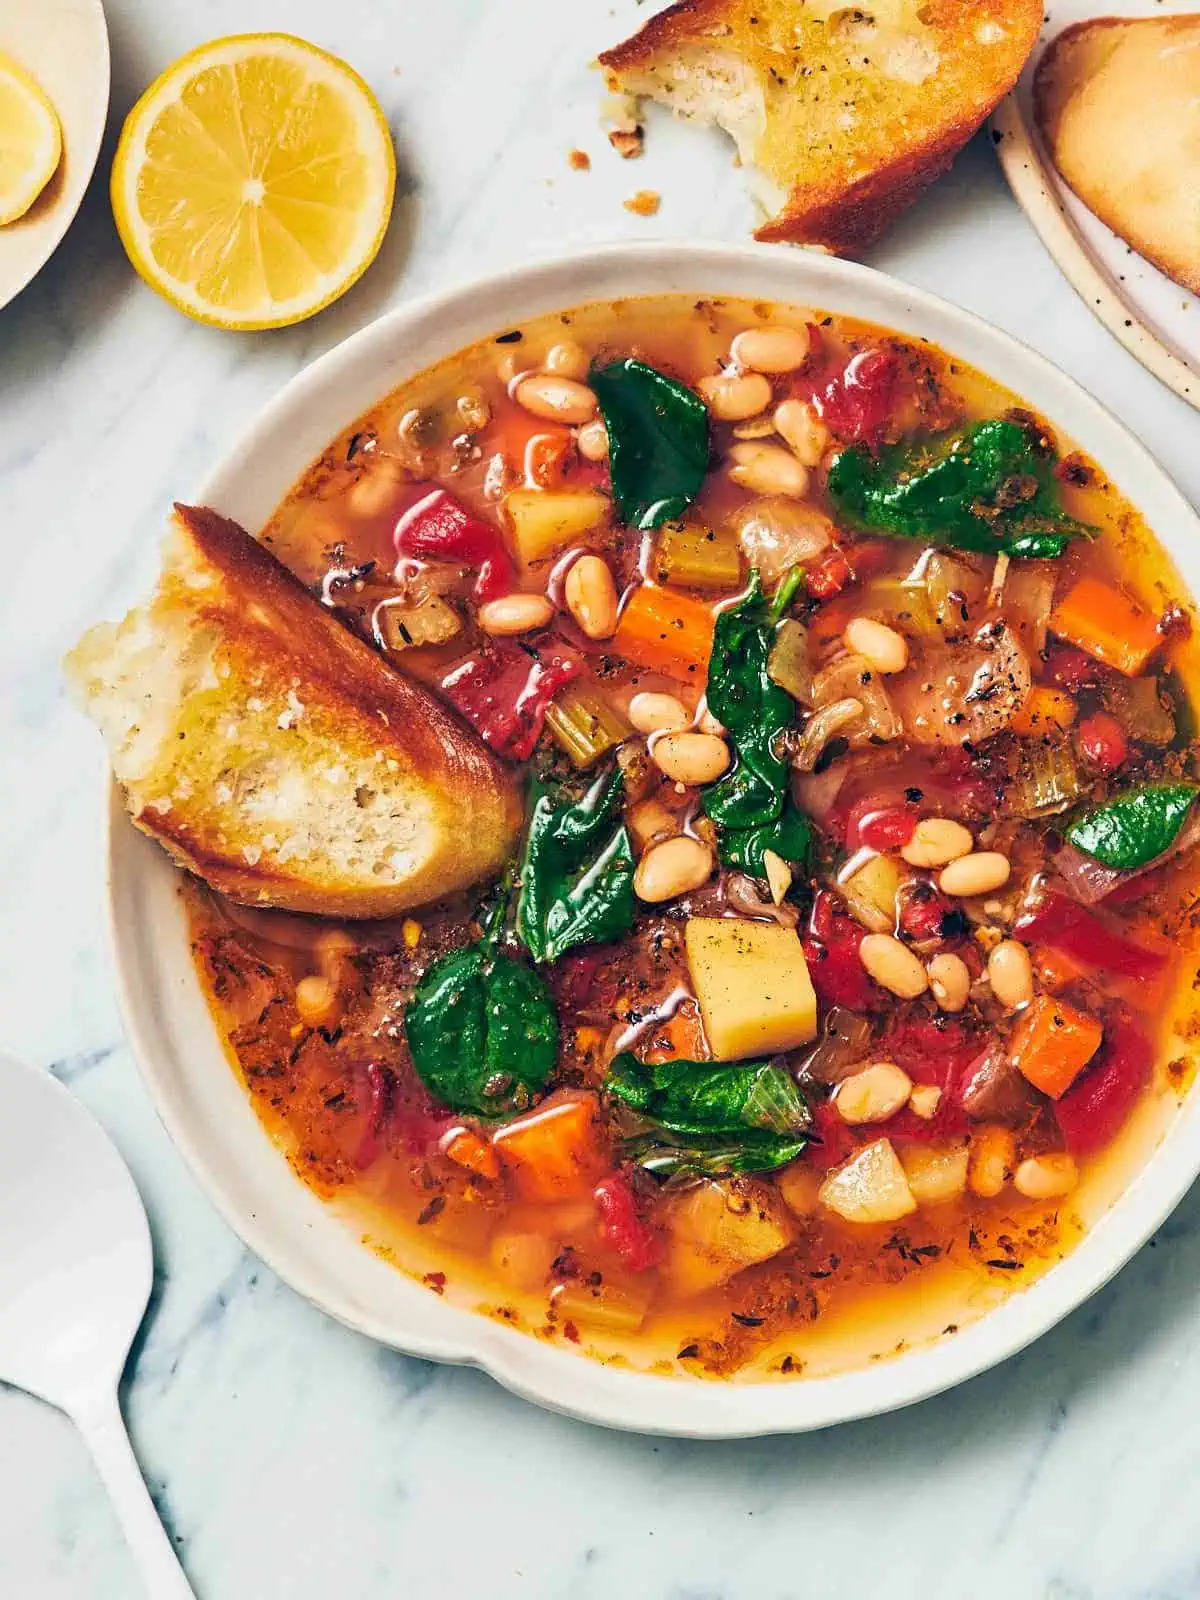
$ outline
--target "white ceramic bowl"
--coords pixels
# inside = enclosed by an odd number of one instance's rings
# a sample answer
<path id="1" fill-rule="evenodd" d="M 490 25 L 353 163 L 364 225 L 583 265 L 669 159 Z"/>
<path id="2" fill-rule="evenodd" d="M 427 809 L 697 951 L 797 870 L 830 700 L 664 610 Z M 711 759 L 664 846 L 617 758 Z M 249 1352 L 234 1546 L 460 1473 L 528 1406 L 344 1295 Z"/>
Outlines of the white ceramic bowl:
<path id="1" fill-rule="evenodd" d="M 286 1282 L 341 1321 L 386 1344 L 431 1359 L 477 1364 L 518 1393 L 560 1411 L 621 1428 L 704 1437 L 731 1437 L 810 1429 L 895 1408 L 948 1388 L 1020 1350 L 1099 1288 L 1161 1224 L 1200 1170 L 1200 1096 L 1192 1094 L 1142 1171 L 1064 1263 L 957 1335 L 863 1370 L 808 1380 L 730 1383 L 658 1376 L 604 1366 L 442 1301 L 359 1243 L 341 1220 L 301 1184 L 265 1134 L 226 1059 L 193 972 L 173 870 L 159 848 L 135 831 L 114 802 L 110 864 L 112 933 L 125 1021 L 146 1082 L 168 1131 L 229 1224 Z M 399 383 L 457 348 L 543 313 L 595 300 L 673 291 L 797 302 L 871 319 L 911 335 L 925 336 L 1012 387 L 1096 458 L 1164 539 L 1193 593 L 1200 593 L 1200 520 L 1139 443 L 1080 387 L 1022 344 L 946 303 L 858 265 L 778 247 L 651 245 L 606 248 L 514 272 L 403 307 L 366 328 L 295 378 L 194 496 L 256 530 L 306 466 L 339 430 Z"/>

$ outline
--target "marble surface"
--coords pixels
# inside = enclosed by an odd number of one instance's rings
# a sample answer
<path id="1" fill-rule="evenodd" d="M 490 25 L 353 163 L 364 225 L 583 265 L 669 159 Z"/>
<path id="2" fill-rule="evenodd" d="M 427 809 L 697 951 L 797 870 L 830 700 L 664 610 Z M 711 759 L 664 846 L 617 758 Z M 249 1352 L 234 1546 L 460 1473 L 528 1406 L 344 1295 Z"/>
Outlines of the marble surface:
<path id="1" fill-rule="evenodd" d="M 0 634 L 0 1034 L 6 1047 L 57 1073 L 97 1112 L 127 1157 L 150 1209 L 159 1267 L 155 1300 L 127 1376 L 126 1407 L 140 1459 L 202 1600 L 465 1596 L 721 1600 L 887 1596 L 1177 1600 L 1200 1594 L 1200 1542 L 1188 1492 L 1200 1455 L 1190 1418 L 1200 1397 L 1200 1197 L 1194 1196 L 1108 1289 L 1023 1356 L 951 1394 L 907 1412 L 804 1438 L 708 1446 L 612 1435 L 532 1409 L 475 1372 L 437 1367 L 380 1350 L 321 1316 L 248 1255 L 209 1207 L 153 1117 L 121 1035 L 104 938 L 101 856 L 102 769 L 98 742 L 63 700 L 58 658 L 88 621 L 121 611 L 150 576 L 163 516 L 294 370 L 400 298 L 574 241 L 662 236 L 742 238 L 751 215 L 721 140 L 656 118 L 640 165 L 618 162 L 597 126 L 598 83 L 585 63 L 640 15 L 636 0 L 338 0 L 108 0 L 114 63 L 113 127 L 151 76 L 195 42 L 250 26 L 296 30 L 349 58 L 375 85 L 390 115 L 404 174 L 395 222 L 378 265 L 343 302 L 309 324 L 275 335 L 231 336 L 189 323 L 140 284 L 124 261 L 108 211 L 105 180 L 114 131 L 82 214 L 51 266 L 0 318 L 0 497 L 6 578 Z M 875 254 L 875 264 L 981 312 L 1045 351 L 1126 418 L 1195 499 L 1200 493 L 1196 415 L 1136 365 L 1075 299 L 1009 197 L 987 141 L 981 138 Z M 83 1448 L 64 1419 L 19 1393 L 0 1390 L 0 1595 L 17 1600 L 134 1600 L 138 1582 Z M 620 205 L 640 186 L 662 190 L 661 214 L 644 221 Z M 591 173 L 568 170 L 570 146 L 592 152 Z"/>

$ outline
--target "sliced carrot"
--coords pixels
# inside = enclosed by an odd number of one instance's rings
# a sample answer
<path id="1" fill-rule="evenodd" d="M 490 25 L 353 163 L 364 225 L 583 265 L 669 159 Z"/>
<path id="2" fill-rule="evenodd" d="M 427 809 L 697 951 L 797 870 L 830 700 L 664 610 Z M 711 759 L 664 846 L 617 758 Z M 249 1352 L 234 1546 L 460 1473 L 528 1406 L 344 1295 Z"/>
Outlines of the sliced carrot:
<path id="1" fill-rule="evenodd" d="M 491 1144 L 471 1129 L 459 1128 L 453 1132 L 443 1146 L 444 1152 L 448 1157 L 467 1170 L 485 1178 L 494 1179 L 500 1175 L 500 1162 Z"/>
<path id="2" fill-rule="evenodd" d="M 611 652 L 647 669 L 661 672 L 682 682 L 703 684 L 712 647 L 714 623 L 713 612 L 704 603 L 663 587 L 643 585 L 633 592 L 623 610 L 611 644 Z"/>
<path id="3" fill-rule="evenodd" d="M 685 1060 L 709 1060 L 711 1053 L 704 1032 L 702 1023 L 696 1003 L 689 1000 L 679 1007 L 669 1019 L 654 1028 L 649 1035 L 649 1044 L 643 1053 L 643 1060 L 651 1065 L 678 1058 Z"/>
<path id="4" fill-rule="evenodd" d="M 1077 582 L 1051 614 L 1049 625 L 1052 631 L 1103 663 L 1129 676 L 1137 676 L 1161 642 L 1155 617 L 1116 588 L 1095 578 L 1085 577 Z"/>
<path id="5" fill-rule="evenodd" d="M 499 1128 L 493 1136 L 493 1145 L 506 1169 L 511 1173 L 522 1198 L 539 1203 L 578 1198 L 589 1193 L 606 1169 L 606 1156 L 595 1094 L 569 1091 L 549 1097 L 538 1108 Z"/>
<path id="6" fill-rule="evenodd" d="M 1053 1099 L 1059 1099 L 1095 1054 L 1103 1037 L 1102 1026 L 1095 1018 L 1061 1000 L 1043 994 L 1036 997 L 1023 1014 L 1012 1038 L 1012 1059 L 1017 1068 L 1030 1083 Z"/>
<path id="7" fill-rule="evenodd" d="M 1056 730 L 1064 731 L 1072 725 L 1076 718 L 1078 707 L 1073 697 L 1063 690 L 1049 686 L 1037 685 L 1032 688 L 1024 704 L 1010 723 L 1011 732 L 1021 735 L 1038 735 Z"/>

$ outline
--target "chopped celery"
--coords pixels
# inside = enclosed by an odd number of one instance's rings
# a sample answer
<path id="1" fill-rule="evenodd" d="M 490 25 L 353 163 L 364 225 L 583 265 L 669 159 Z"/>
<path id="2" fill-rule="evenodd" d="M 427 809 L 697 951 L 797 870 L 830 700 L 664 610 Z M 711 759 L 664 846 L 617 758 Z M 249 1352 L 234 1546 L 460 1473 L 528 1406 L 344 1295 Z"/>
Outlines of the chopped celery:
<path id="1" fill-rule="evenodd" d="M 777 628 L 768 659 L 768 674 L 771 680 L 802 705 L 810 706 L 812 702 L 812 669 L 809 659 L 807 626 L 794 619 L 787 619 Z"/>
<path id="2" fill-rule="evenodd" d="M 714 529 L 698 523 L 675 521 L 664 524 L 659 535 L 656 552 L 656 579 L 661 584 L 673 584 L 688 588 L 717 591 L 736 589 L 740 583 L 741 555 L 736 532 L 731 529 Z"/>
<path id="3" fill-rule="evenodd" d="M 1167 746 L 1175 739 L 1176 721 L 1171 702 L 1160 693 L 1157 678 L 1151 677 L 1121 678 L 1105 686 L 1103 697 L 1106 707 L 1129 737 L 1141 743 L 1156 746 Z"/>
<path id="4" fill-rule="evenodd" d="M 557 1316 L 564 1321 L 577 1322 L 615 1333 L 635 1333 L 641 1326 L 649 1306 L 650 1293 L 640 1285 L 621 1287 L 608 1283 L 594 1283 L 590 1281 L 564 1282 L 557 1286 L 551 1296 L 551 1303 Z"/>
<path id="5" fill-rule="evenodd" d="M 904 622 L 921 635 L 932 635 L 937 629 L 937 617 L 923 580 L 914 581 L 914 575 L 884 574 L 872 579 L 865 587 L 863 593 L 863 609 L 865 613 Z"/>
<path id="6" fill-rule="evenodd" d="M 387 650 L 400 651 L 416 646 L 443 643 L 460 630 L 461 622 L 457 612 L 438 595 L 428 594 L 415 602 L 397 599 L 383 601 L 376 607 L 373 617 L 373 628 L 377 641 Z"/>
<path id="7" fill-rule="evenodd" d="M 977 605 L 983 598 L 987 589 L 987 578 L 981 569 L 962 557 L 940 550 L 933 550 L 919 566 L 932 608 L 943 626 L 962 623 L 962 608 Z M 909 581 L 916 577 L 915 570 Z"/>
<path id="8" fill-rule="evenodd" d="M 1071 745 L 1065 741 L 1060 742 L 1040 741 L 1027 744 L 1024 750 L 1024 763 L 1009 793 L 1008 808 L 1014 816 L 1031 818 L 1064 811 L 1078 800 L 1085 789 Z"/>
<path id="9" fill-rule="evenodd" d="M 587 768 L 625 740 L 630 732 L 629 726 L 600 694 L 586 689 L 569 689 L 551 703 L 546 712 L 545 724 L 555 741 L 577 768 Z"/>

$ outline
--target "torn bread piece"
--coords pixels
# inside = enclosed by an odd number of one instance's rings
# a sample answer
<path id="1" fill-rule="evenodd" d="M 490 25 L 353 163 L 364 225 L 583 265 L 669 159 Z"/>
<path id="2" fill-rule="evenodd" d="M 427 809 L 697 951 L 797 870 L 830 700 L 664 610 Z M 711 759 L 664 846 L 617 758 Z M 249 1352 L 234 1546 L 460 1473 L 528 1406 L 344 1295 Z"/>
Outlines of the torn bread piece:
<path id="1" fill-rule="evenodd" d="M 1113 231 L 1177 282 L 1200 294 L 1200 13 L 1135 19 L 1099 18 L 1075 24 L 1058 35 L 1040 60 L 1034 84 L 1036 122 L 1055 166 L 1080 199 Z"/>
<path id="2" fill-rule="evenodd" d="M 497 874 L 514 847 L 521 821 L 520 798 L 512 774 L 428 690 L 402 675 L 335 619 L 271 553 L 240 527 L 211 510 L 177 506 L 157 593 L 120 623 L 93 627 L 66 660 L 72 692 L 105 736 L 114 772 L 136 825 L 160 842 L 176 861 L 237 902 L 349 918 L 382 918 Z"/>
<path id="3" fill-rule="evenodd" d="M 719 125 L 733 138 L 753 194 L 769 218 L 755 231 L 758 239 L 806 242 L 840 254 L 860 254 L 952 159 L 1017 79 L 1037 37 L 1043 10 L 1035 0 L 884 0 L 853 8 L 825 0 L 684 0 L 652 18 L 636 35 L 599 58 L 613 90 L 663 102 L 685 116 Z"/>

